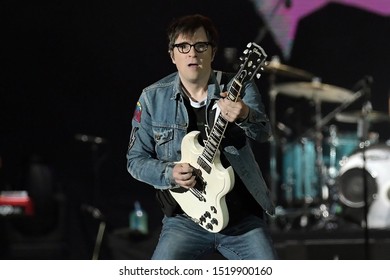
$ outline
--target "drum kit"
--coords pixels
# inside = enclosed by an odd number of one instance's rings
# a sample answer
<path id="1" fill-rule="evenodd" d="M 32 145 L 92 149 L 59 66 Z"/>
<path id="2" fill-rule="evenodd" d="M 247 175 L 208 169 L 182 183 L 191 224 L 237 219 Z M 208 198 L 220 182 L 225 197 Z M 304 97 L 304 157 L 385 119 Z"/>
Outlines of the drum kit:
<path id="1" fill-rule="evenodd" d="M 269 93 L 270 101 L 269 108 L 270 119 L 274 134 L 271 142 L 270 179 L 273 198 L 277 205 L 276 218 L 283 222 L 284 229 L 294 226 L 305 228 L 309 226 L 331 228 L 338 227 L 340 219 L 350 221 L 355 225 L 373 228 L 386 228 L 390 226 L 390 142 L 379 142 L 379 133 L 370 131 L 371 124 L 385 122 L 390 124 L 390 115 L 372 109 L 369 99 L 370 84 L 366 83 L 356 92 L 336 86 L 322 83 L 316 76 L 304 70 L 281 64 L 276 57 L 264 65 L 264 71 L 269 73 L 270 84 Z M 301 112 L 303 116 L 314 120 L 312 125 L 292 138 L 281 132 L 294 130 L 277 120 L 276 100 L 279 95 L 310 101 L 314 109 L 313 116 L 309 116 L 311 111 Z M 276 76 L 280 76 L 303 80 L 298 82 L 276 83 Z M 347 110 L 359 100 L 363 100 L 362 110 Z M 344 132 L 339 128 L 346 124 L 355 126 L 352 131 Z M 329 113 L 323 115 L 323 103 L 334 107 Z M 287 113 L 278 111 L 278 115 Z"/>

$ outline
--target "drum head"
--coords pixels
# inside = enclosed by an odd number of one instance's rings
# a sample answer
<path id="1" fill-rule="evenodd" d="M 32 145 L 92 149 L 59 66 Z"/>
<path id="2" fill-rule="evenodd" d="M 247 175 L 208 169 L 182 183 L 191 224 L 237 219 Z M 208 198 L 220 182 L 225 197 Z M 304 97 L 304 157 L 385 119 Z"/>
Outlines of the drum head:
<path id="1" fill-rule="evenodd" d="M 338 179 L 338 187 L 339 191 L 340 199 L 345 205 L 353 208 L 357 208 L 364 207 L 365 203 L 365 191 L 367 188 L 367 201 L 369 206 L 372 202 L 374 198 L 374 196 L 378 192 L 378 187 L 375 179 L 371 175 L 368 171 L 361 168 L 353 168 L 343 173 Z"/>
<path id="2" fill-rule="evenodd" d="M 343 160 L 340 170 L 339 176 L 336 180 L 339 200 L 343 204 L 342 211 L 344 217 L 362 224 L 366 215 L 368 226 L 371 228 L 381 228 L 390 227 L 390 174 L 389 170 L 390 162 L 390 149 L 389 145 L 378 144 L 367 147 L 364 151 L 360 150 Z M 368 210 L 365 214 L 365 194 L 367 194 L 366 198 Z"/>

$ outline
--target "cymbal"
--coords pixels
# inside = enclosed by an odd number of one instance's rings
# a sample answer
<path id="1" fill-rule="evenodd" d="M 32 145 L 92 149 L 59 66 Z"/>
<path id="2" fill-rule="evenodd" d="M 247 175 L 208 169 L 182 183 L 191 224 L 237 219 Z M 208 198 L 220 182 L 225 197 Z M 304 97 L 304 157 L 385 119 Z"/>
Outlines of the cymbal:
<path id="1" fill-rule="evenodd" d="M 360 111 L 352 111 L 350 112 L 345 112 L 336 114 L 335 119 L 340 122 L 349 123 L 357 123 L 358 121 L 363 119 L 363 113 Z M 371 111 L 371 112 L 367 114 L 367 120 L 370 122 L 383 122 L 390 121 L 390 116 L 382 112 L 376 111 Z"/>
<path id="2" fill-rule="evenodd" d="M 279 61 L 271 60 L 272 61 L 265 62 L 265 66 L 263 66 L 263 68 L 266 72 L 273 73 L 283 76 L 294 78 L 305 79 L 310 80 L 315 77 L 314 76 L 314 75 L 310 73 L 303 70 L 286 65 L 280 63 Z"/>
<path id="3" fill-rule="evenodd" d="M 321 101 L 326 102 L 332 102 L 341 103 L 347 101 L 352 98 L 353 94 L 352 92 L 346 89 L 339 87 L 331 85 L 318 82 L 296 82 L 292 83 L 285 83 L 276 85 L 275 88 L 278 92 L 294 97 L 303 97 L 308 99 Z"/>

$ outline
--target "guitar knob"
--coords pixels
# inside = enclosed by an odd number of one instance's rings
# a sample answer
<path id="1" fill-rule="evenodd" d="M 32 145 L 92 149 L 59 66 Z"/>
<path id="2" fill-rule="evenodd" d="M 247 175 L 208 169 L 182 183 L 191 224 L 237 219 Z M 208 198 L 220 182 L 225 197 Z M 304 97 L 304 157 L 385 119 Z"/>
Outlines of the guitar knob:
<path id="1" fill-rule="evenodd" d="M 216 214 L 217 212 L 217 211 L 216 207 L 212 206 L 210 208 L 213 213 Z"/>
<path id="2" fill-rule="evenodd" d="M 206 229 L 213 230 L 213 225 L 210 223 L 209 222 L 206 226 Z"/>
<path id="3" fill-rule="evenodd" d="M 210 212 L 206 211 L 204 214 L 205 217 L 210 218 L 211 218 L 211 216 Z"/>
<path id="4" fill-rule="evenodd" d="M 214 217 L 211 221 L 211 224 L 218 225 L 218 220 L 215 218 Z"/>

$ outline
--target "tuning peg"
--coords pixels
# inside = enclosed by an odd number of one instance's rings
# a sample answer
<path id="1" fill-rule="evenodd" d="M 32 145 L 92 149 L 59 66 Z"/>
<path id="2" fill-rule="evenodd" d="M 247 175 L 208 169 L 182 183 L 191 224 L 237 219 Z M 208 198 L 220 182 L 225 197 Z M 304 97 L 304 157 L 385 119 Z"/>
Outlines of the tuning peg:
<path id="1" fill-rule="evenodd" d="M 259 73 L 258 74 L 257 72 L 256 77 L 258 80 L 261 76 L 261 74 Z"/>
<path id="2" fill-rule="evenodd" d="M 247 45 L 248 49 L 249 48 L 252 46 L 252 42 L 249 42 Z"/>

